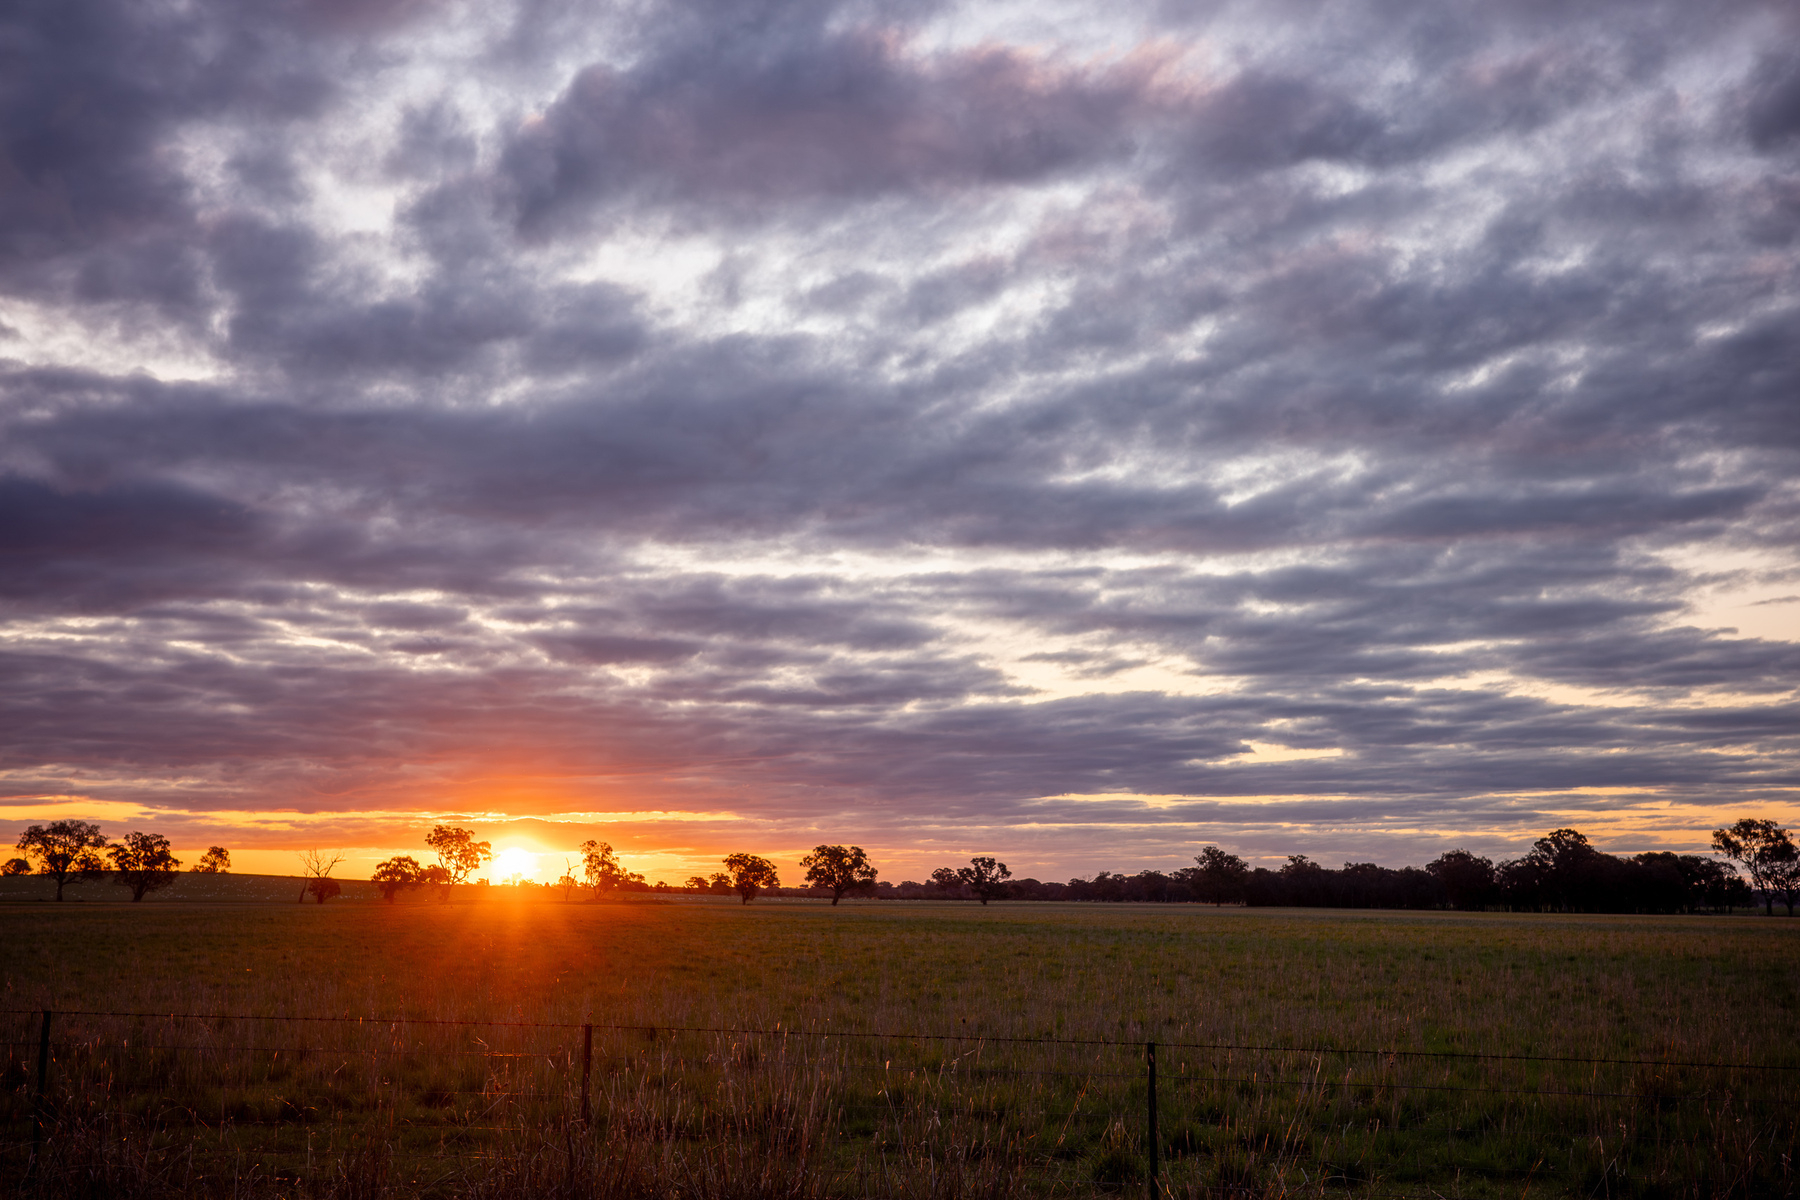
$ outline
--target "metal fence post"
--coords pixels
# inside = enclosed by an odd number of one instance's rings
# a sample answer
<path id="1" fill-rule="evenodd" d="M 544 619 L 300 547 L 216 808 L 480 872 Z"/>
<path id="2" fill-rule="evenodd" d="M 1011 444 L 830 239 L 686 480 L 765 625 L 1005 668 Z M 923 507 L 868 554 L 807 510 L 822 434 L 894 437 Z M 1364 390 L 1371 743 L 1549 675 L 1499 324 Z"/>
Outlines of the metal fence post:
<path id="1" fill-rule="evenodd" d="M 33 1100 L 34 1116 L 32 1149 L 29 1170 L 35 1171 L 39 1160 L 46 1116 L 46 1100 L 49 1047 L 52 1010 L 45 1009 L 42 1013 L 42 1018 L 38 1053 L 36 1082 Z"/>
<path id="2" fill-rule="evenodd" d="M 592 1056 L 592 1024 L 584 1024 L 584 1041 L 581 1083 L 581 1119 L 584 1126 L 590 1122 L 590 1080 Z"/>
<path id="3" fill-rule="evenodd" d="M 1147 1078 L 1147 1117 L 1149 1178 L 1152 1192 L 1156 1192 L 1159 1169 L 1159 1150 L 1156 1042 L 1147 1042 L 1146 1046 Z"/>

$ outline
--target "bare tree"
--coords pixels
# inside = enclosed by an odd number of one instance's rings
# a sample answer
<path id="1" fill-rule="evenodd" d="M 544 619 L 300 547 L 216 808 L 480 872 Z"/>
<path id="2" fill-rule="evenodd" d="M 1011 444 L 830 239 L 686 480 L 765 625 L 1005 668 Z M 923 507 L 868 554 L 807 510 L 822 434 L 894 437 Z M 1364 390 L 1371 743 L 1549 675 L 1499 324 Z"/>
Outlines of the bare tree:
<path id="1" fill-rule="evenodd" d="M 110 846 L 107 852 L 116 873 L 116 882 L 131 889 L 133 902 L 140 902 L 148 892 L 164 888 L 173 883 L 181 862 L 171 854 L 169 839 L 161 835 L 134 831 L 126 834 L 120 843 Z"/>
<path id="2" fill-rule="evenodd" d="M 331 872 L 345 857 L 343 852 L 326 853 L 313 849 L 298 854 L 303 868 L 303 886 L 296 901 L 303 904 L 308 894 L 312 894 L 314 890 L 312 886 L 313 881 L 327 878 Z"/>
<path id="3" fill-rule="evenodd" d="M 230 863 L 230 853 L 224 846 L 211 846 L 201 858 L 197 865 L 189 869 L 193 873 L 229 873 Z"/>
<path id="4" fill-rule="evenodd" d="M 98 852 L 108 844 L 97 825 L 75 820 L 66 820 L 28 827 L 16 842 L 16 847 L 38 862 L 38 872 L 56 880 L 56 901 L 62 901 L 64 888 L 68 883 L 98 879 L 104 872 L 104 863 Z"/>
<path id="5" fill-rule="evenodd" d="M 861 847 L 836 845 L 819 845 L 799 863 L 807 872 L 805 879 L 809 883 L 832 891 L 832 906 L 836 906 L 846 892 L 871 890 L 877 881 L 877 870 L 870 865 L 866 853 Z"/>

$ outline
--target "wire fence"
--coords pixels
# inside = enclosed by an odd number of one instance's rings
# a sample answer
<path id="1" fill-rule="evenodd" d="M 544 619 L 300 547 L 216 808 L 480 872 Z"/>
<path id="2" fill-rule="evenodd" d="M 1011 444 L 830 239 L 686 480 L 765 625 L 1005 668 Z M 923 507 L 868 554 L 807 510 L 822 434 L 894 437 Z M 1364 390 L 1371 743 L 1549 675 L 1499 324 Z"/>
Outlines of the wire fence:
<path id="1" fill-rule="evenodd" d="M 1624 1167 L 1678 1179 L 1734 1161 L 1753 1178 L 1791 1173 L 1800 1062 L 1552 1055 L 1453 1049 L 1004 1036 L 965 1032 L 471 1020 L 393 1016 L 1 1009 L 0 1170 L 27 1183 L 67 1156 L 130 1143 L 141 1158 L 180 1151 L 191 1176 L 301 1180 L 336 1171 L 378 1142 L 390 1168 L 413 1180 L 506 1160 L 556 1137 L 573 1146 L 756 1144 L 761 1152 L 801 1156 L 808 1170 L 845 1179 L 907 1155 L 962 1161 L 977 1153 L 1007 1160 L 1025 1182 L 1113 1187 L 1141 1183 L 1167 1191 L 1222 1189 L 1291 1172 L 1352 1187 L 1456 1177 L 1506 1180 L 1564 1171 L 1576 1183 Z M 1560 1146 L 1566 1163 L 1544 1166 Z"/>

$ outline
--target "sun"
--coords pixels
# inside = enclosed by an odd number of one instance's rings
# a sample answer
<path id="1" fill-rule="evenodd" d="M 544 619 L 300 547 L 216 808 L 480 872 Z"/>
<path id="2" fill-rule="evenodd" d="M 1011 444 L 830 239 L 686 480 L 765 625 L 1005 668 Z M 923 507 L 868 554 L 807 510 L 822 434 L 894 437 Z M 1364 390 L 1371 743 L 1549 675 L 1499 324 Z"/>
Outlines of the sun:
<path id="1" fill-rule="evenodd" d="M 518 875 L 531 880 L 535 875 L 538 855 L 518 847 L 510 847 L 500 850 L 494 860 L 492 871 L 496 881 L 506 881 Z"/>

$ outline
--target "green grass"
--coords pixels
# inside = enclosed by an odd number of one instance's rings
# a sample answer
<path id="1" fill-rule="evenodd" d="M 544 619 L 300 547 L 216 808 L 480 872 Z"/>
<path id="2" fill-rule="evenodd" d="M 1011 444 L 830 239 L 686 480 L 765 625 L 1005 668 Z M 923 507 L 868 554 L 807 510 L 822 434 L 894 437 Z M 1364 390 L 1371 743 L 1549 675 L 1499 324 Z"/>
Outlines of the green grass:
<path id="1" fill-rule="evenodd" d="M 1367 913 L 1041 904 L 672 902 L 575 905 L 496 892 L 472 903 L 116 904 L 93 884 L 83 904 L 0 904 L 0 1008 L 360 1017 L 361 1025 L 58 1016 L 57 1132 L 45 1178 L 105 1180 L 114 1192 L 217 1194 L 496 1194 L 764 1196 L 1137 1194 L 1146 1162 L 1142 1042 L 1159 1042 L 1162 1182 L 1174 1194 L 1694 1196 L 1791 1194 L 1800 1072 L 1182 1048 L 1182 1043 L 1661 1059 L 1799 1067 L 1800 924 L 1779 919 Z M 400 1017 L 655 1026 L 656 1033 L 596 1030 L 592 1127 L 574 1126 L 581 1030 L 376 1024 Z M 21 1170 L 31 1048 L 21 1044 L 6 1071 L 11 1170 Z M 970 1041 L 855 1039 L 859 1032 L 952 1034 Z M 784 1029 L 789 1037 L 674 1032 L 682 1027 Z M 1024 1045 L 1001 1038 L 1106 1039 L 1123 1046 Z M 11 1016 L 9 1042 L 32 1043 L 36 1018 Z"/>

